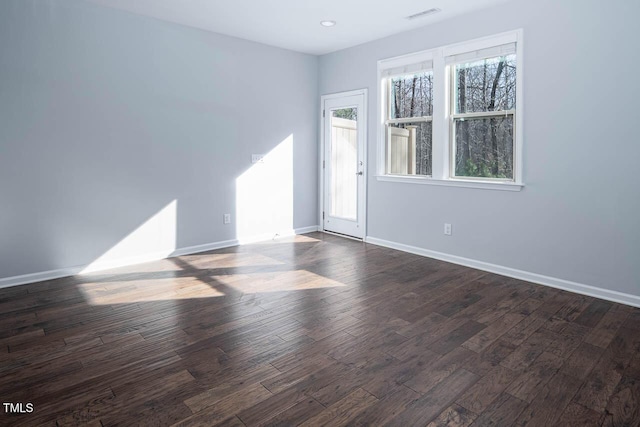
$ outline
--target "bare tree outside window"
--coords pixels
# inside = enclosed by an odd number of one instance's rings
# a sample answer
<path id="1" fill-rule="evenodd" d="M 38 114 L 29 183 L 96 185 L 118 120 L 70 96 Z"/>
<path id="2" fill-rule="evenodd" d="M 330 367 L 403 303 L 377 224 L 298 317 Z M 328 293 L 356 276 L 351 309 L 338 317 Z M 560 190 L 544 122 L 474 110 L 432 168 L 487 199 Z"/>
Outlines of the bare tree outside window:
<path id="1" fill-rule="evenodd" d="M 518 106 L 522 101 L 522 30 L 515 30 L 490 36 L 379 60 L 378 67 L 380 93 L 379 154 L 378 172 L 385 175 L 378 179 L 398 182 L 518 191 L 522 186 L 523 142 L 522 109 Z"/>
<path id="2" fill-rule="evenodd" d="M 516 57 L 514 54 L 455 65 L 452 82 L 455 86 L 455 93 L 452 105 L 454 109 L 454 140 L 455 155 L 454 166 L 455 176 L 486 178 L 513 179 L 514 139 L 514 123 L 516 99 Z"/>

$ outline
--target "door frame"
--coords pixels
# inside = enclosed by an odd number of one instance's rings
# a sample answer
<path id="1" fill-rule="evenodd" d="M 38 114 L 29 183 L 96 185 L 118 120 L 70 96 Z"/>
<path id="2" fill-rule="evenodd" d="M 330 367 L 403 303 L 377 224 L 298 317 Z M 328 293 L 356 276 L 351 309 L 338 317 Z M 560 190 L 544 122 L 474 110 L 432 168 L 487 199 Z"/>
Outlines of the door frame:
<path id="1" fill-rule="evenodd" d="M 325 230 L 323 217 L 325 193 L 324 182 L 325 178 L 324 174 L 325 170 L 323 166 L 325 161 L 325 122 L 324 124 L 325 101 L 337 98 L 362 95 L 363 99 L 362 124 L 358 123 L 358 131 L 361 132 L 364 140 L 362 157 L 364 160 L 362 182 L 362 220 L 363 234 L 362 241 L 366 241 L 367 233 L 367 196 L 368 192 L 367 188 L 368 184 L 368 119 L 368 88 L 360 89 L 321 95 L 319 117 L 320 129 L 319 160 L 319 198 L 318 196 L 319 206 L 318 217 L 319 231 L 331 233 L 331 231 Z M 350 237 L 357 240 L 361 240 L 358 238 L 344 235 L 344 237 Z"/>

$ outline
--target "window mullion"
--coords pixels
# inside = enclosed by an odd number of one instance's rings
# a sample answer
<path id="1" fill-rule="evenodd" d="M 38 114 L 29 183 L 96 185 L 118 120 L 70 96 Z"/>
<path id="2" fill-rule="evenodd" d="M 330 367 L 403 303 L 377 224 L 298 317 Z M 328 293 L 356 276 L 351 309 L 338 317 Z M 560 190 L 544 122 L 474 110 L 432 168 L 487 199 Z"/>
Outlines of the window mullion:
<path id="1" fill-rule="evenodd" d="M 515 110 L 500 110 L 496 111 L 485 111 L 465 113 L 456 113 L 451 115 L 453 119 L 476 118 L 482 118 L 501 117 L 512 116 L 515 114 Z"/>
<path id="2" fill-rule="evenodd" d="M 385 124 L 388 125 L 392 124 L 413 123 L 417 123 L 428 122 L 432 121 L 432 116 L 418 116 L 416 117 L 398 118 L 386 120 Z"/>
<path id="3" fill-rule="evenodd" d="M 443 54 L 442 49 L 438 49 L 435 53 L 433 59 L 433 74 L 434 78 L 433 93 L 432 139 L 432 177 L 438 179 L 446 179 L 448 172 L 448 158 L 449 154 L 447 146 L 447 142 L 449 138 L 447 120 L 448 120 L 447 107 L 448 103 L 447 98 L 447 79 Z"/>

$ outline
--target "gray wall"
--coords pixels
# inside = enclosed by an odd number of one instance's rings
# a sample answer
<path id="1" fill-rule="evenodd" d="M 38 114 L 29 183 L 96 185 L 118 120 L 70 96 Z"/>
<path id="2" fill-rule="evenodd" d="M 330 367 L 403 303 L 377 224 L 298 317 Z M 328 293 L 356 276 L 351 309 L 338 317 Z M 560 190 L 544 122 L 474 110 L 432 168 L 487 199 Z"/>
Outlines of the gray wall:
<path id="1" fill-rule="evenodd" d="M 222 225 L 222 214 L 228 212 L 235 218 L 236 178 L 251 167 L 251 153 L 267 153 L 293 134 L 293 228 L 317 225 L 317 58 L 150 19 L 74 0 L 1 0 L 0 5 L 0 278 L 82 265 L 94 261 L 173 200 L 177 201 L 176 247 L 180 248 L 236 238 L 236 227 Z M 126 255 L 133 256 L 148 249 L 144 244 Z M 266 224 L 263 233 L 274 232 Z"/>
<path id="2" fill-rule="evenodd" d="M 640 153 L 635 120 L 640 92 L 637 75 L 640 64 L 635 18 L 640 15 L 640 3 L 628 1 L 513 1 L 497 7 L 318 58 L 170 24 L 74 0 L 5 0 L 0 2 L 0 278 L 87 264 L 95 260 L 172 201 L 177 200 L 177 248 L 237 238 L 235 225 L 223 226 L 221 218 L 224 212 L 236 213 L 236 179 L 249 169 L 251 153 L 266 153 L 293 134 L 293 227 L 317 224 L 317 95 L 369 87 L 369 162 L 368 235 L 397 242 L 640 296 L 640 194 L 637 175 Z M 525 28 L 524 88 L 524 190 L 518 193 L 381 182 L 375 180 L 376 60 L 509 30 Z M 453 223 L 454 235 L 446 238 L 441 230 L 444 222 Z M 266 221 L 263 232 L 273 232 Z"/>
<path id="3" fill-rule="evenodd" d="M 638 47 L 637 18 L 640 14 L 640 2 L 627 0 L 601 1 L 515 0 L 497 7 L 320 57 L 319 70 L 319 93 L 324 94 L 365 87 L 369 89 L 368 235 L 387 240 L 616 291 L 640 295 L 640 150 L 638 126 L 640 51 Z M 376 145 L 376 64 L 377 60 L 511 30 L 524 28 L 524 69 L 518 71 L 524 79 L 524 191 L 510 192 L 379 182 L 375 179 Z M 443 236 L 443 222 L 453 223 L 453 236 Z"/>

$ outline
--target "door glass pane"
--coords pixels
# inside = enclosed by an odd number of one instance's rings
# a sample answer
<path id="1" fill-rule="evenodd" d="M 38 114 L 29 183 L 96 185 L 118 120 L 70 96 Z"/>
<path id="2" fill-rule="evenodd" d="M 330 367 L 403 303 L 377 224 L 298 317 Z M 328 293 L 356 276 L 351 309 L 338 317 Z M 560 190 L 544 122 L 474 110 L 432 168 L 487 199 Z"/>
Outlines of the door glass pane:
<path id="1" fill-rule="evenodd" d="M 330 179 L 330 215 L 336 217 L 357 220 L 357 185 L 358 181 L 357 130 L 357 108 L 344 108 L 342 109 L 331 110 L 331 137 L 329 163 Z"/>

